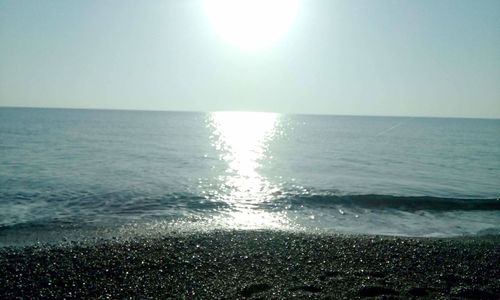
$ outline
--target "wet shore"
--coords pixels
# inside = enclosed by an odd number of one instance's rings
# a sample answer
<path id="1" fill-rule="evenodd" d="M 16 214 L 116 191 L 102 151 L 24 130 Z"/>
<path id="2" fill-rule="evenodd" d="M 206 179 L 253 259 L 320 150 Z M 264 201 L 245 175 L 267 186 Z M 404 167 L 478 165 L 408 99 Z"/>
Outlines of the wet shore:
<path id="1" fill-rule="evenodd" d="M 500 240 L 499 236 L 456 238 L 415 238 L 296 233 L 273 231 L 215 231 L 215 232 L 172 234 L 164 237 L 74 242 L 57 245 L 44 245 L 0 248 L 0 299 L 27 298 L 75 299 L 83 298 L 142 299 L 146 298 L 201 299 L 271 298 L 282 299 L 352 299 L 370 297 L 392 299 L 450 299 L 500 299 Z"/>

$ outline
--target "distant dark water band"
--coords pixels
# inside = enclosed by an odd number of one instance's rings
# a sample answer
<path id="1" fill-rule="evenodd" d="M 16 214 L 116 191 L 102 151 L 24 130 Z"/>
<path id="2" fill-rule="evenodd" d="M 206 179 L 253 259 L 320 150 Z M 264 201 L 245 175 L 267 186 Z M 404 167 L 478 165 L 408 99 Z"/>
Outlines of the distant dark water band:
<path id="1" fill-rule="evenodd" d="M 354 208 L 357 207 L 361 208 L 382 210 L 391 209 L 403 211 L 416 211 L 420 210 L 431 211 L 478 211 L 483 210 L 492 211 L 500 210 L 500 199 L 471 199 L 445 198 L 425 196 L 404 196 L 382 195 L 367 194 L 367 195 L 327 195 L 297 195 L 282 199 L 290 204 L 292 209 L 300 207 L 319 208 L 328 208 L 334 206 L 350 207 Z"/>

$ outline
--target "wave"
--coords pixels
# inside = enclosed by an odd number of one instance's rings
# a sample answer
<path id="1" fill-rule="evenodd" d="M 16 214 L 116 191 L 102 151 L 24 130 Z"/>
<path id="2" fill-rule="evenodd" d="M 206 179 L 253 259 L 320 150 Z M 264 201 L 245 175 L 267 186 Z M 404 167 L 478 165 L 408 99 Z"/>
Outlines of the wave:
<path id="1" fill-rule="evenodd" d="M 148 219 L 161 218 L 172 219 L 192 214 L 203 214 L 207 212 L 220 210 L 230 207 L 227 203 L 190 193 L 170 193 L 156 194 L 137 191 L 115 191 L 103 193 L 78 192 L 53 194 L 29 193 L 0 193 L 0 230 L 17 226 L 36 227 L 49 226 L 47 227 L 86 226 L 95 222 L 104 224 L 125 222 L 143 218 Z"/>
<path id="2" fill-rule="evenodd" d="M 338 206 L 356 208 L 355 207 L 376 210 L 389 210 L 387 209 L 415 212 L 413 211 L 475 211 L 495 211 L 500 210 L 500 199 L 496 198 L 484 199 L 449 198 L 426 196 L 406 196 L 384 195 L 371 194 L 357 195 L 349 195 L 314 194 L 310 195 L 291 195 L 281 198 L 279 202 L 284 202 L 288 205 L 289 209 L 298 209 L 303 207 L 312 208 L 332 208 Z M 276 203 L 267 202 L 271 205 L 276 206 Z"/>
<path id="3" fill-rule="evenodd" d="M 217 197 L 209 197 L 198 195 L 194 193 L 172 193 L 154 194 L 126 191 L 117 191 L 103 194 L 78 193 L 65 195 L 53 195 L 49 196 L 25 194 L 21 193 L 0 197 L 0 217 L 0 230 L 20 226 L 34 227 L 53 226 L 65 227 L 89 225 L 96 223 L 111 224 L 140 220 L 151 220 L 158 219 L 173 220 L 194 215 L 203 216 L 224 211 L 240 208 L 238 201 L 233 202 Z M 290 191 L 279 194 L 274 194 L 268 201 L 262 202 L 254 200 L 242 203 L 245 207 L 266 211 L 300 211 L 306 209 L 342 210 L 346 209 L 357 210 L 367 209 L 376 212 L 395 212 L 400 211 L 413 213 L 421 211 L 437 212 L 460 211 L 481 211 L 497 213 L 500 209 L 500 198 L 482 199 L 449 198 L 426 196 L 404 196 L 371 194 L 347 195 L 339 195 L 337 191 L 330 191 L 310 193 Z"/>

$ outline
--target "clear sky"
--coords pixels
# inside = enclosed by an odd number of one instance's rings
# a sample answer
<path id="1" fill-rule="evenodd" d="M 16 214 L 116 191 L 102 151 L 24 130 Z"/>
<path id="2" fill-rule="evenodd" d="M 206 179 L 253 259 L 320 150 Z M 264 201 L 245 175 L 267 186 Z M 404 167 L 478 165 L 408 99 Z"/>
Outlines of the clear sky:
<path id="1" fill-rule="evenodd" d="M 17 106 L 201 111 L 238 110 L 333 114 L 491 117 L 500 118 L 500 1 L 496 0 L 385 0 L 303 0 L 299 2 L 294 19 L 272 43 L 260 48 L 244 47 L 227 40 L 216 25 L 204 2 L 193 0 L 151 0 L 147 1 L 115 0 L 80 1 L 66 0 L 0 0 L 0 106 Z M 252 22 L 263 24 L 257 16 Z M 225 24 L 226 28 L 238 28 Z"/>

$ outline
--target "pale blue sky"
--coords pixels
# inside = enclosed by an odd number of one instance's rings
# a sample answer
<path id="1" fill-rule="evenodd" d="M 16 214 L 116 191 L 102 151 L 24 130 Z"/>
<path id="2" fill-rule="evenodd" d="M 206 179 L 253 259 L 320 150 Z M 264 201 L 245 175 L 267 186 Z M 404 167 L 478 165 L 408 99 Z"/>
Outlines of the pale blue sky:
<path id="1" fill-rule="evenodd" d="M 500 118 L 500 1 L 468 0 L 361 1 L 301 0 L 297 17 L 288 32 L 272 46 L 264 49 L 242 49 L 229 44 L 217 35 L 207 17 L 200 1 L 192 0 L 134 1 L 130 0 L 100 1 L 0 0 L 0 106 L 18 106 L 208 111 L 221 110 L 239 110 L 333 114 L 492 117 Z"/>

